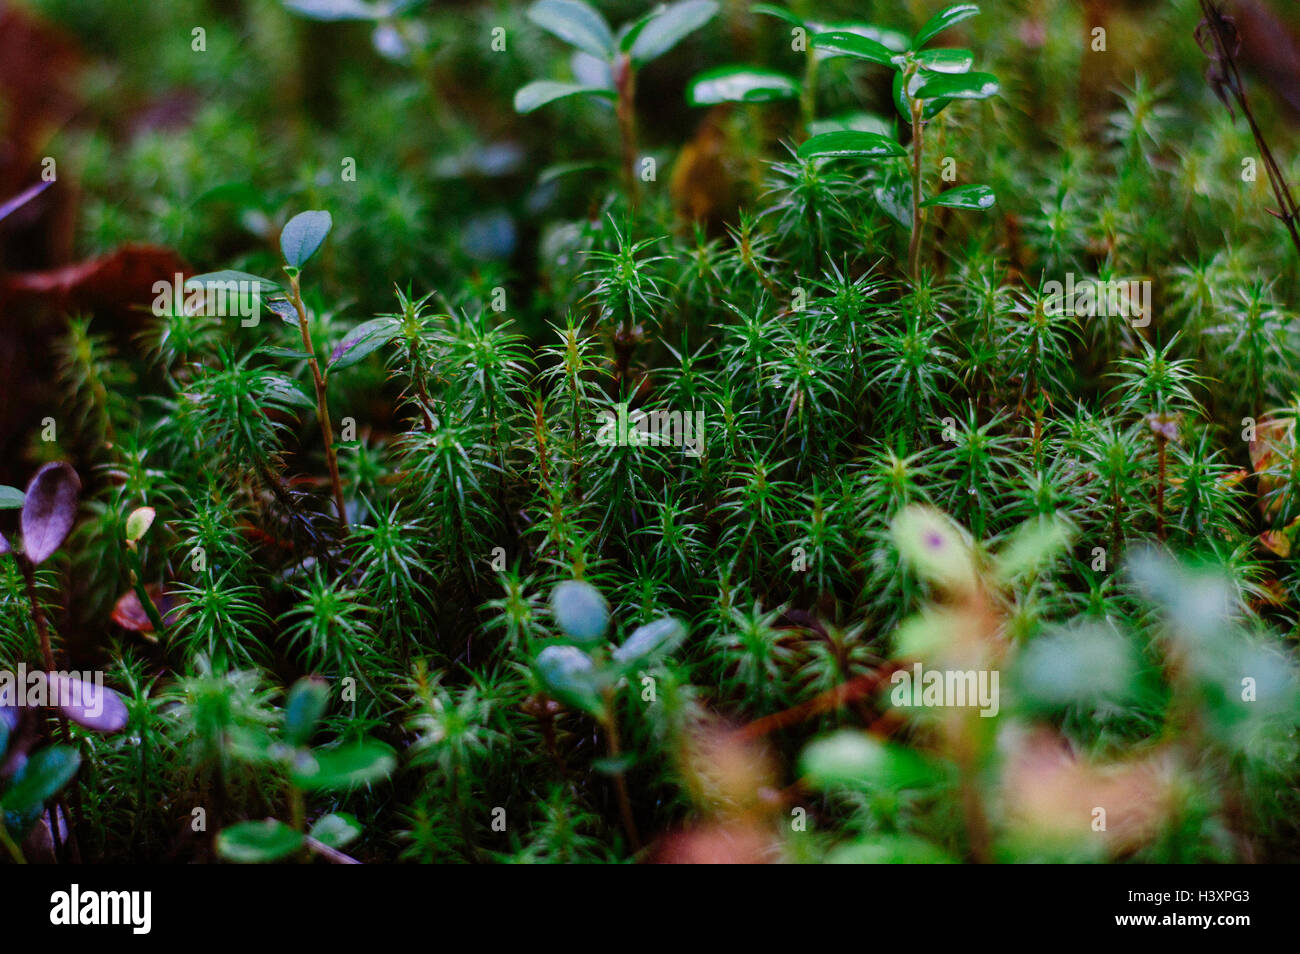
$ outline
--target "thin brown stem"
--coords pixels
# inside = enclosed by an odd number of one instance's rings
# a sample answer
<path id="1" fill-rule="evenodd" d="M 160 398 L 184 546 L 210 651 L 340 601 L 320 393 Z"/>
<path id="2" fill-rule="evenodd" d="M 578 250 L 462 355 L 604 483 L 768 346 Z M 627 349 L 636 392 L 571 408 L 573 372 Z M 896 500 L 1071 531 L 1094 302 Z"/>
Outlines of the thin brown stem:
<path id="1" fill-rule="evenodd" d="M 919 277 L 921 241 L 924 224 L 924 210 L 921 205 L 921 182 L 924 145 L 923 128 L 923 102 L 910 98 L 912 123 L 912 154 L 911 169 L 912 191 L 912 230 L 909 247 L 909 273 L 915 282 Z M 904 78 L 904 90 L 910 84 L 911 72 Z"/>
<path id="2" fill-rule="evenodd" d="M 616 87 L 617 97 L 616 110 L 622 149 L 623 178 L 630 204 L 634 211 L 639 205 L 639 186 L 635 168 L 638 151 L 635 122 L 635 70 L 629 56 L 623 55 L 616 67 Z"/>
<path id="3" fill-rule="evenodd" d="M 347 519 L 341 480 L 339 473 L 327 400 L 326 382 L 319 365 L 311 339 L 306 312 L 302 299 L 297 275 L 290 275 L 292 302 L 298 315 L 303 348 L 309 359 L 309 365 L 313 378 L 319 426 L 325 446 L 326 459 L 340 528 L 344 533 L 347 529 Z"/>

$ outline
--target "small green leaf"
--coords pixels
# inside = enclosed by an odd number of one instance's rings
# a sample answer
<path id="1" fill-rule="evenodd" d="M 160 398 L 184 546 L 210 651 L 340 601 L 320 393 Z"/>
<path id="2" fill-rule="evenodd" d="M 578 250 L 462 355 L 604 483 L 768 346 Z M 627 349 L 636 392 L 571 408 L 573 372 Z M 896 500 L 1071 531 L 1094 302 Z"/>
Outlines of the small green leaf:
<path id="1" fill-rule="evenodd" d="M 355 817 L 347 813 L 331 813 L 321 818 L 314 824 L 309 833 L 311 838 L 330 848 L 341 849 L 359 837 L 363 829 Z"/>
<path id="2" fill-rule="evenodd" d="M 976 72 L 968 73 L 919 73 L 920 82 L 913 84 L 913 97 L 926 100 L 945 99 L 985 99 L 997 94 L 1000 88 L 998 81 L 992 74 Z"/>
<path id="3" fill-rule="evenodd" d="M 980 9 L 976 4 L 966 3 L 950 6 L 939 12 L 924 24 L 913 38 L 912 45 L 914 49 L 918 49 L 940 33 L 958 23 L 979 13 Z"/>
<path id="4" fill-rule="evenodd" d="M 904 91 L 904 73 L 900 71 L 895 73 L 892 82 L 893 95 L 900 114 L 909 125 L 912 121 L 911 110 L 909 100 Z M 952 101 L 948 99 L 936 99 L 922 102 L 922 117 L 927 120 L 932 119 L 940 113 Z M 922 74 L 918 74 L 912 78 L 911 84 L 914 91 L 918 88 L 922 78 Z"/>
<path id="5" fill-rule="evenodd" d="M 686 631 L 682 623 L 670 618 L 664 618 L 636 628 L 622 645 L 613 651 L 612 657 L 616 662 L 629 667 L 645 665 L 653 659 L 671 652 L 685 639 Z"/>
<path id="6" fill-rule="evenodd" d="M 917 61 L 923 69 L 944 73 L 964 73 L 969 71 L 973 65 L 974 57 L 970 50 L 947 48 L 936 48 L 919 52 L 916 56 Z"/>
<path id="7" fill-rule="evenodd" d="M 979 211 L 987 210 L 997 202 L 994 191 L 987 185 L 972 184 L 953 188 L 923 201 L 921 205 L 925 207 L 943 207 Z"/>
<path id="8" fill-rule="evenodd" d="M 602 693 L 608 681 L 596 668 L 590 657 L 578 647 L 569 645 L 550 645 L 543 649 L 535 659 L 535 670 L 540 683 L 546 692 L 562 702 L 599 718 L 604 712 Z"/>
<path id="9" fill-rule="evenodd" d="M 328 211 L 312 210 L 300 213 L 288 221 L 281 234 L 280 244 L 286 262 L 289 266 L 300 268 L 308 261 L 321 245 L 332 227 L 332 217 Z"/>
<path id="10" fill-rule="evenodd" d="M 270 346 L 261 348 L 261 353 L 271 356 L 292 361 L 308 361 L 313 355 L 300 349 L 275 346 Z"/>
<path id="11" fill-rule="evenodd" d="M 638 64 L 644 64 L 657 58 L 668 51 L 688 35 L 706 24 L 717 14 L 719 7 L 715 0 L 681 0 L 656 9 L 639 31 L 631 47 L 631 59 Z"/>
<path id="12" fill-rule="evenodd" d="M 288 825 L 273 818 L 262 821 L 246 821 L 224 828 L 218 835 L 216 843 L 218 854 L 226 860 L 238 863 L 268 863 L 282 859 L 301 849 L 304 843 L 303 836 Z"/>
<path id="13" fill-rule="evenodd" d="M 400 330 L 400 320 L 390 316 L 384 316 L 367 321 L 353 328 L 333 350 L 329 363 L 329 370 L 346 368 L 358 363 L 379 348 L 394 338 Z"/>
<path id="14" fill-rule="evenodd" d="M 894 54 L 905 53 L 910 47 L 910 36 L 899 31 L 860 21 L 835 21 L 809 29 L 813 33 L 849 33 L 872 40 L 884 46 Z"/>
<path id="15" fill-rule="evenodd" d="M 125 537 L 128 543 L 135 543 L 142 539 L 151 527 L 156 517 L 156 510 L 151 507 L 140 507 L 132 511 L 128 517 L 125 530 Z"/>
<path id="16" fill-rule="evenodd" d="M 77 750 L 68 746 L 54 745 L 42 749 L 33 754 L 20 771 L 12 785 L 0 800 L 0 809 L 21 814 L 37 809 L 61 790 L 73 779 L 80 765 L 80 755 Z"/>
<path id="17" fill-rule="evenodd" d="M 294 747 L 302 746 L 308 743 L 328 705 L 329 689 L 327 681 L 318 677 L 304 677 L 295 682 L 288 694 L 285 705 L 285 723 L 284 728 L 285 740 Z"/>
<path id="18" fill-rule="evenodd" d="M 854 57 L 889 66 L 895 65 L 897 61 L 901 61 L 901 57 L 877 41 L 851 32 L 837 31 L 817 34 L 812 39 L 813 47 L 831 54 Z"/>
<path id="19" fill-rule="evenodd" d="M 804 750 L 801 759 L 801 773 L 814 788 L 840 787 L 869 788 L 891 791 L 928 785 L 938 778 L 938 771 L 920 756 L 911 750 L 895 744 L 883 742 L 864 732 L 852 730 L 842 730 L 811 742 Z"/>
<path id="20" fill-rule="evenodd" d="M 745 66 L 731 65 L 712 69 L 698 75 L 690 83 L 687 90 L 687 102 L 693 106 L 708 106 L 726 102 L 758 103 L 794 99 L 800 95 L 801 86 L 799 82 L 784 74 L 775 71 Z"/>
<path id="21" fill-rule="evenodd" d="M 610 89 L 548 80 L 540 80 L 529 83 L 517 91 L 514 98 L 514 109 L 521 114 L 526 114 L 557 100 L 580 94 L 585 94 L 607 99 L 613 99 L 615 95 Z"/>
<path id="22" fill-rule="evenodd" d="M 802 159 L 829 157 L 856 157 L 878 159 L 906 156 L 906 150 L 891 138 L 870 132 L 850 131 L 833 131 L 811 137 L 798 148 L 798 156 Z"/>
<path id="23" fill-rule="evenodd" d="M 307 791 L 327 790 L 332 791 L 346 790 L 384 780 L 395 770 L 397 763 L 394 751 L 390 746 L 375 740 L 343 745 L 333 749 L 318 749 L 300 753 L 293 766 L 291 775 L 294 784 Z"/>
<path id="24" fill-rule="evenodd" d="M 22 490 L 6 485 L 0 485 L 0 509 L 14 509 L 21 508 L 25 499 L 25 496 Z"/>
<path id="25" fill-rule="evenodd" d="M 603 596 L 590 584 L 576 579 L 559 583 L 552 592 L 550 602 L 551 609 L 556 622 L 562 631 L 574 641 L 586 645 L 597 643 L 604 637 L 609 621 L 608 606 Z"/>
<path id="26" fill-rule="evenodd" d="M 314 399 L 303 391 L 298 383 L 289 378 L 275 374 L 266 376 L 263 380 L 267 399 L 273 399 L 285 404 L 309 410 L 315 409 L 316 405 Z"/>
<path id="27" fill-rule="evenodd" d="M 610 61 L 615 51 L 614 39 L 606 20 L 597 10 L 580 0 L 539 0 L 528 8 L 526 15 L 532 22 L 564 41 L 594 56 Z"/>

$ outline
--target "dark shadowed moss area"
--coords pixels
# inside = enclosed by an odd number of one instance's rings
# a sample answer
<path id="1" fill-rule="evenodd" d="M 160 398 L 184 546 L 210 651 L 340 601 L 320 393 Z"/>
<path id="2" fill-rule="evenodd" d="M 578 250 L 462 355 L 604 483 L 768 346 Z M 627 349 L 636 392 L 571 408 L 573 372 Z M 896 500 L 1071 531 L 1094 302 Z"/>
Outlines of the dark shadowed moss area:
<path id="1" fill-rule="evenodd" d="M 1286 3 L 1238 2 L 1226 27 L 1198 2 L 801 2 L 427 3 L 420 0 L 175 0 L 141 13 L 135 0 L 31 0 L 0 11 L 0 391 L 0 857 L 100 861 L 627 862 L 631 861 L 1238 862 L 1300 859 L 1300 687 L 1296 658 L 1300 505 L 1300 298 L 1283 183 L 1297 182 L 1300 18 Z M 113 693 L 69 700 L 57 692 L 101 678 Z"/>

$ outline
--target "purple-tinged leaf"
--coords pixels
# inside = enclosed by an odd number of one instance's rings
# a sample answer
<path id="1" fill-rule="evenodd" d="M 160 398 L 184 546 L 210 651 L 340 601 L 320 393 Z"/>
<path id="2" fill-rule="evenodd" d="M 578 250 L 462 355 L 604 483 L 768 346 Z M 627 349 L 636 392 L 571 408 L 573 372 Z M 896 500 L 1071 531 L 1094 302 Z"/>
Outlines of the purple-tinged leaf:
<path id="1" fill-rule="evenodd" d="M 72 466 L 64 461 L 43 465 L 28 485 L 21 514 L 21 523 L 24 552 L 33 565 L 40 565 L 61 546 L 71 530 L 75 521 L 81 485 L 81 481 Z"/>

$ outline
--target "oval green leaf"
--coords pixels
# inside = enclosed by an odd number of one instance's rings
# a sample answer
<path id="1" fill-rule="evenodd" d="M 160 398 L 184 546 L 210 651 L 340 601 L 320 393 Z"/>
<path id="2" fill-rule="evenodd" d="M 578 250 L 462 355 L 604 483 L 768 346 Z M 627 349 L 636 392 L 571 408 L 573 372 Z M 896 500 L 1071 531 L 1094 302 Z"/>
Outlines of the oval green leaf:
<path id="1" fill-rule="evenodd" d="M 362 831 L 361 825 L 355 817 L 347 813 L 331 813 L 318 820 L 310 830 L 309 836 L 329 848 L 341 849 L 359 837 Z"/>
<path id="2" fill-rule="evenodd" d="M 835 31 L 815 35 L 811 40 L 814 48 L 836 55 L 849 56 L 868 60 L 880 64 L 890 66 L 894 65 L 899 56 L 877 41 L 851 32 Z"/>
<path id="3" fill-rule="evenodd" d="M 615 94 L 610 90 L 598 87 L 546 80 L 532 82 L 519 89 L 514 96 L 514 109 L 521 114 L 530 113 L 543 106 L 557 100 L 580 94 L 592 95 L 611 100 Z"/>
<path id="4" fill-rule="evenodd" d="M 602 690 L 607 682 L 596 669 L 590 657 L 578 647 L 569 645 L 551 645 L 543 649 L 535 659 L 535 669 L 539 682 L 547 693 L 564 703 L 598 717 L 603 713 Z"/>
<path id="5" fill-rule="evenodd" d="M 673 618 L 664 618 L 636 628 L 622 645 L 613 651 L 612 656 L 615 661 L 626 666 L 634 666 L 645 665 L 653 659 L 672 651 L 684 640 L 686 633 L 684 626 Z"/>
<path id="6" fill-rule="evenodd" d="M 940 33 L 958 23 L 979 13 L 981 9 L 975 4 L 969 3 L 951 5 L 939 12 L 924 24 L 913 38 L 912 45 L 914 49 L 918 49 Z"/>
<path id="7" fill-rule="evenodd" d="M 385 779 L 395 770 L 397 763 L 394 750 L 386 744 L 374 740 L 340 746 L 335 749 L 320 749 L 302 753 L 293 766 L 292 781 L 301 788 L 310 791 L 327 790 L 334 791 L 351 789 Z"/>
<path id="8" fill-rule="evenodd" d="M 856 788 L 872 788 L 890 791 L 923 786 L 936 780 L 938 773 L 926 760 L 911 750 L 898 745 L 883 742 L 864 732 L 852 730 L 842 730 L 811 742 L 801 756 L 801 773 L 814 788 L 841 786 Z"/>
<path id="9" fill-rule="evenodd" d="M 335 348 L 332 353 L 329 364 L 329 370 L 346 368 L 356 364 L 394 338 L 400 330 L 400 321 L 390 316 L 383 316 L 363 323 L 353 328 Z"/>
<path id="10" fill-rule="evenodd" d="M 680 0 L 656 10 L 639 31 L 631 48 L 631 59 L 638 64 L 644 64 L 657 58 L 668 51 L 688 35 L 706 24 L 717 14 L 719 7 L 715 0 Z"/>
<path id="11" fill-rule="evenodd" d="M 811 137 L 798 148 L 798 156 L 802 159 L 833 157 L 854 157 L 878 159 L 906 156 L 905 149 L 889 137 L 869 132 L 847 130 L 827 132 Z"/>
<path id="12" fill-rule="evenodd" d="M 318 210 L 310 210 L 298 214 L 288 221 L 281 234 L 281 249 L 287 264 L 294 267 L 301 267 L 308 261 L 321 245 L 332 226 L 332 217 L 328 211 Z"/>
<path id="13" fill-rule="evenodd" d="M 23 491 L 17 488 L 0 484 L 0 509 L 16 509 L 22 507 L 25 499 Z"/>
<path id="14" fill-rule="evenodd" d="M 533 23 L 571 45 L 601 59 L 611 60 L 615 51 L 614 39 L 610 28 L 602 15 L 590 5 L 579 0 L 539 0 L 528 8 L 526 15 Z"/>
<path id="15" fill-rule="evenodd" d="M 608 626 L 609 618 L 608 606 L 603 596 L 591 584 L 577 580 L 570 580 L 561 583 L 554 588 L 551 595 L 550 604 L 556 623 L 563 632 L 576 642 L 589 645 L 599 642 L 604 636 Z"/>
<path id="16" fill-rule="evenodd" d="M 295 747 L 307 744 L 326 710 L 329 696 L 329 687 L 327 681 L 319 677 L 303 677 L 291 687 L 286 700 L 284 733 L 286 742 Z"/>
<path id="17" fill-rule="evenodd" d="M 732 65 L 712 69 L 698 75 L 692 80 L 687 90 L 687 102 L 693 106 L 710 106 L 725 102 L 758 103 L 794 99 L 800 95 L 801 86 L 798 81 L 780 72 L 758 68 Z"/>
<path id="18" fill-rule="evenodd" d="M 913 95 L 916 98 L 928 100 L 941 99 L 985 99 L 997 94 L 1000 89 L 998 79 L 989 73 L 972 72 L 968 73 L 925 73 L 920 75 L 920 81 L 913 86 Z"/>
<path id="19" fill-rule="evenodd" d="M 238 863 L 268 863 L 282 859 L 301 849 L 304 843 L 303 836 L 288 825 L 273 818 L 262 821 L 246 821 L 225 828 L 218 834 L 216 845 L 219 855 L 226 860 Z"/>
<path id="20" fill-rule="evenodd" d="M 974 57 L 970 50 L 946 48 L 937 48 L 923 51 L 916 54 L 916 59 L 922 68 L 931 71 L 945 73 L 964 73 L 969 71 L 973 65 Z"/>
<path id="21" fill-rule="evenodd" d="M 80 756 L 76 749 L 67 746 L 55 745 L 41 749 L 30 757 L 11 786 L 0 801 L 0 809 L 21 814 L 37 809 L 66 786 L 75 775 L 80 765 Z"/>
<path id="22" fill-rule="evenodd" d="M 989 186 L 976 184 L 953 188 L 923 201 L 922 207 L 944 207 L 980 211 L 986 210 L 992 207 L 996 201 L 995 193 Z"/>

